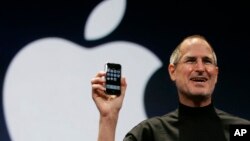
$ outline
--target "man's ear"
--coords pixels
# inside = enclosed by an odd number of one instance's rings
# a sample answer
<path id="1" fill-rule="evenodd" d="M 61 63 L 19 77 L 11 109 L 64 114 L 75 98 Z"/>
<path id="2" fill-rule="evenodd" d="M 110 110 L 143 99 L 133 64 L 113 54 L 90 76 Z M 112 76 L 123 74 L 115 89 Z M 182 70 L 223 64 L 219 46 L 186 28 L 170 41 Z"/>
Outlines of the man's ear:
<path id="1" fill-rule="evenodd" d="M 175 81 L 176 80 L 175 71 L 175 65 L 171 64 L 169 64 L 168 69 L 169 74 L 172 81 Z"/>
<path id="2" fill-rule="evenodd" d="M 217 65 L 216 70 L 216 74 L 217 72 L 216 77 L 216 82 L 214 83 L 218 83 L 217 82 L 219 71 L 219 67 Z"/>

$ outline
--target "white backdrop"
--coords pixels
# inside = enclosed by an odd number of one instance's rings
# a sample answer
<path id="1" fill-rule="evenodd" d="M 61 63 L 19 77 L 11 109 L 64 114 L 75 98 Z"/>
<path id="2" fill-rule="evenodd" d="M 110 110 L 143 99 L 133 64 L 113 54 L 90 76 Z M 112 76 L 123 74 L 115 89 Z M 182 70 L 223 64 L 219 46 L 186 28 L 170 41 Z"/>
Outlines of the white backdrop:
<path id="1" fill-rule="evenodd" d="M 122 140 L 126 133 L 135 125 L 146 118 L 143 103 L 143 97 L 146 85 L 152 74 L 162 66 L 161 61 L 151 52 L 147 48 L 135 43 L 124 41 L 114 41 L 99 45 L 90 49 L 63 38 L 55 37 L 49 37 L 36 40 L 23 47 L 16 55 L 11 62 L 4 80 L 3 97 L 4 109 L 4 113 L 8 130 L 13 141 L 67 141 L 71 140 L 76 141 L 81 141 L 86 140 L 91 141 L 97 139 L 98 132 L 99 114 L 91 97 L 91 91 L 90 80 L 98 71 L 103 70 L 105 62 L 110 62 L 121 63 L 123 74 L 127 79 L 128 87 L 123 107 L 121 111 L 118 123 L 116 140 Z M 96 40 L 106 36 L 114 30 L 120 22 L 124 14 L 126 5 L 126 1 L 122 0 L 104 1 L 97 6 L 90 15 L 85 28 L 84 37 L 89 40 Z M 103 17 L 109 15 L 108 20 L 99 20 Z M 111 13 L 110 9 L 114 10 Z"/>

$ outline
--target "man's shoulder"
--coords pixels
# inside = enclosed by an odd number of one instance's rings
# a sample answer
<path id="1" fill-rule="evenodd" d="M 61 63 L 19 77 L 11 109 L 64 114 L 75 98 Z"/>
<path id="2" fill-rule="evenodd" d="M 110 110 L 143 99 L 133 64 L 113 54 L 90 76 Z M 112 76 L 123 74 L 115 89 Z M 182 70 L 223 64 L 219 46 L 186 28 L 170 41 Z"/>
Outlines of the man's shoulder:
<path id="1" fill-rule="evenodd" d="M 224 124 L 250 124 L 250 120 L 240 117 L 224 111 L 219 109 L 216 109 L 216 112 L 217 114 Z"/>

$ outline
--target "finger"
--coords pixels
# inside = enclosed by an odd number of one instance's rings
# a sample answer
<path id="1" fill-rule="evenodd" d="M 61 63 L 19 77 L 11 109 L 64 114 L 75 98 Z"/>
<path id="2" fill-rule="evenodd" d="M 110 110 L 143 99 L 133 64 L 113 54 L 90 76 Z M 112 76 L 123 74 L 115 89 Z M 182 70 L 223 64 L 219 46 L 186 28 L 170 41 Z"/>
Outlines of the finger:
<path id="1" fill-rule="evenodd" d="M 95 89 L 95 92 L 91 95 L 94 97 L 104 97 L 105 96 L 105 92 L 104 91 L 99 89 Z"/>
<path id="2" fill-rule="evenodd" d="M 96 91 L 97 90 L 105 91 L 106 89 L 103 85 L 97 84 L 92 84 L 92 90 Z"/>
<path id="3" fill-rule="evenodd" d="M 126 79 L 127 78 L 123 77 L 121 79 L 121 86 L 123 87 L 127 87 Z"/>
<path id="4" fill-rule="evenodd" d="M 105 90 L 95 89 L 95 91 L 96 92 L 92 93 L 92 97 L 96 102 L 96 100 L 98 97 L 105 100 L 109 100 L 110 98 L 110 96 L 105 93 Z"/>
<path id="5" fill-rule="evenodd" d="M 106 75 L 106 72 L 104 71 L 99 71 L 96 75 L 96 77 L 101 77 Z"/>
<path id="6" fill-rule="evenodd" d="M 126 79 L 127 78 L 123 77 L 121 79 L 121 93 L 122 97 L 124 97 L 127 86 Z"/>
<path id="7" fill-rule="evenodd" d="M 96 77 L 91 79 L 91 84 L 95 84 L 100 83 L 98 84 L 105 83 L 105 79 L 102 77 Z"/>

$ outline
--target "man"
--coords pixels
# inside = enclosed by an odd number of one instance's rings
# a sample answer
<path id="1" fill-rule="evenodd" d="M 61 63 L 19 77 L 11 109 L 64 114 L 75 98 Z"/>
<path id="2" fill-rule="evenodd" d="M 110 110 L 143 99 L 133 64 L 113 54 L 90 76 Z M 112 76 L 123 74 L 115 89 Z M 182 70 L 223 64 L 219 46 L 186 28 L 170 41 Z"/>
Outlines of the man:
<path id="1" fill-rule="evenodd" d="M 219 70 L 217 64 L 217 59 L 214 50 L 204 37 L 199 35 L 194 35 L 186 38 L 181 42 L 173 52 L 170 58 L 170 62 L 168 69 L 171 80 L 176 84 L 179 100 L 179 105 L 176 110 L 160 117 L 156 117 L 143 121 L 136 126 L 128 133 L 123 141 L 201 141 L 224 141 L 229 140 L 229 124 L 250 124 L 250 120 L 243 119 L 229 114 L 217 109 L 213 105 L 212 96 L 217 80 Z M 92 96 L 97 107 L 100 113 L 99 133 L 98 138 L 99 141 L 114 141 L 115 137 L 115 131 L 119 114 L 125 94 L 125 92 L 127 85 L 124 77 L 121 79 L 122 91 L 120 96 L 116 97 L 112 97 L 105 95 L 105 81 L 102 76 L 105 76 L 105 72 L 100 72 L 91 80 L 92 86 Z"/>

